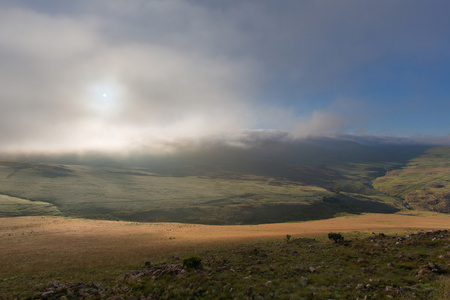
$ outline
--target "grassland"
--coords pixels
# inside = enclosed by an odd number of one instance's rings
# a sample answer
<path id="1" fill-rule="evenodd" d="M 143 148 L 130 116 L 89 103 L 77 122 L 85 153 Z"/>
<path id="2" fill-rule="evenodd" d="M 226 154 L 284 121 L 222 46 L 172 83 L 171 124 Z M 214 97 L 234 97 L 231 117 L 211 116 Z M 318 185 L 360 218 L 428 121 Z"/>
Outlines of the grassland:
<path id="1" fill-rule="evenodd" d="M 25 215 L 33 216 L 34 215 L 38 216 L 43 215 L 61 215 L 60 211 L 53 205 L 49 203 L 45 202 L 37 201 L 32 201 L 4 195 L 0 195 L 0 217 L 22 216 Z"/>
<path id="2" fill-rule="evenodd" d="M 441 299 L 450 298 L 449 265 L 449 232 L 424 233 L 428 230 L 447 230 L 450 226 L 450 215 L 430 212 L 448 204 L 447 200 L 449 177 L 450 147 L 402 149 L 390 155 L 392 148 L 369 148 L 349 143 L 344 148 L 352 151 L 334 153 L 335 145 L 303 152 L 303 161 L 296 161 L 300 148 L 290 149 L 291 161 L 262 159 L 230 160 L 211 157 L 208 163 L 202 158 L 190 166 L 177 161 L 161 167 L 121 167 L 5 161 L 0 161 L 0 299 L 45 298 L 100 299 L 115 295 L 117 299 L 153 298 L 206 299 L 302 299 L 404 298 Z M 202 269 L 189 270 L 181 265 L 182 258 L 197 255 L 202 259 Z M 340 232 L 353 241 L 338 245 L 327 240 L 326 233 Z M 401 198 L 408 200 L 414 210 L 406 210 Z M 287 235 L 293 236 L 287 243 Z"/>
<path id="3" fill-rule="evenodd" d="M 30 215 L 36 215 L 37 210 L 25 209 L 25 203 L 35 209 L 41 209 L 43 215 L 51 214 L 100 219 L 107 219 L 152 222 L 179 222 L 203 224 L 253 224 L 311 220 L 335 217 L 341 213 L 361 213 L 365 212 L 390 213 L 398 211 L 401 206 L 399 201 L 377 192 L 361 180 L 373 171 L 365 166 L 359 170 L 353 166 L 349 167 L 355 172 L 345 176 L 329 169 L 322 169 L 317 175 L 320 179 L 309 176 L 309 180 L 316 182 L 331 181 L 322 187 L 300 181 L 250 174 L 235 174 L 227 172 L 217 172 L 200 175 L 188 175 L 178 176 L 155 173 L 148 169 L 138 168 L 119 168 L 46 164 L 4 161 L 0 163 L 0 194 L 4 195 L 0 200 L 0 208 L 6 208 L 1 212 L 5 216 Z M 312 173 L 316 169 L 307 166 L 293 165 L 290 170 L 303 175 Z M 332 186 L 341 182 L 345 189 L 338 195 L 332 190 Z M 341 180 L 333 182 L 327 176 L 335 175 Z"/>
<path id="4" fill-rule="evenodd" d="M 205 294 L 210 288 L 217 289 L 216 280 L 222 281 L 221 292 L 228 281 L 223 298 L 229 298 L 231 287 L 235 288 L 235 298 L 245 297 L 249 286 L 253 286 L 256 295 L 262 293 L 265 298 L 285 298 L 316 293 L 318 298 L 342 295 L 341 298 L 374 293 L 366 284 L 393 286 L 397 289 L 403 286 L 427 294 L 441 291 L 438 278 L 449 278 L 444 274 L 421 283 L 415 274 L 420 266 L 432 261 L 448 270 L 448 250 L 449 240 L 448 235 L 442 242 L 427 244 L 419 247 L 393 244 L 391 239 L 386 239 L 390 246 L 374 247 L 374 243 L 354 244 L 351 248 L 331 244 L 326 238 L 328 231 L 342 232 L 346 238 L 364 238 L 372 232 L 403 235 L 424 230 L 449 229 L 450 216 L 428 212 L 407 212 L 395 214 L 366 214 L 309 222 L 235 226 L 219 226 L 170 223 L 144 223 L 90 220 L 60 217 L 21 217 L 0 219 L 0 294 L 7 299 L 39 296 L 55 283 L 86 283 L 88 287 L 93 283 L 103 289 L 111 289 L 118 284 L 123 289 L 129 284 L 134 287 L 136 293 L 144 295 L 146 291 L 156 289 L 149 277 L 128 283 L 122 283 L 124 274 L 132 272 L 148 261 L 163 268 L 163 261 L 169 264 L 182 262 L 175 257 L 183 258 L 192 255 L 202 256 L 205 269 L 216 270 L 224 259 L 230 261 L 226 274 L 193 273 L 178 282 L 179 277 L 164 277 L 158 284 L 158 297 L 164 298 L 163 287 L 169 292 L 174 287 L 193 293 L 206 289 L 197 296 L 214 299 L 216 294 Z M 293 238 L 317 238 L 315 242 L 286 244 L 287 233 Z M 393 274 L 403 274 L 398 278 L 384 276 L 388 274 L 386 267 L 391 260 L 398 265 Z M 337 280 L 332 291 L 325 290 L 330 281 L 346 275 L 353 279 L 347 283 Z M 300 277 L 308 277 L 309 287 L 301 291 Z M 369 263 L 360 265 L 356 261 L 363 256 Z M 312 266 L 317 269 L 317 273 L 309 274 L 307 269 Z M 170 294 L 166 297 L 185 298 L 182 294 Z M 400 253 L 404 253 L 407 259 L 393 258 Z M 355 288 L 360 283 L 365 284 L 360 293 Z M 365 272 L 363 268 L 377 268 L 372 272 Z M 273 286 L 265 287 L 266 281 L 272 281 Z M 130 293 L 128 298 L 137 298 L 136 294 Z M 423 260 L 408 259 L 415 255 Z M 251 254 L 255 247 L 259 254 Z M 270 296 L 270 290 L 279 294 Z M 185 294 L 189 299 L 196 295 Z M 251 275 L 252 280 L 242 279 Z M 258 259 L 265 263 L 257 264 Z"/>
<path id="5" fill-rule="evenodd" d="M 403 168 L 391 171 L 384 176 L 376 179 L 373 183 L 374 187 L 392 196 L 402 198 L 410 207 L 448 213 L 450 212 L 450 147 L 437 147 L 429 150 L 424 154 L 416 158 L 409 161 Z"/>
<path id="6" fill-rule="evenodd" d="M 227 148 L 223 146 L 180 156 L 169 156 L 156 159 L 140 158 L 124 163 L 111 161 L 101 165 L 93 165 L 0 161 L 0 201 L 1 215 L 6 216 L 49 214 L 98 219 L 123 220 L 145 222 L 177 222 L 203 224 L 258 224 L 331 218 L 344 213 L 393 213 L 403 209 L 402 197 L 408 197 L 412 203 L 429 203 L 416 207 L 446 212 L 447 205 L 449 148 L 433 148 L 422 146 L 366 146 L 352 141 L 314 140 L 306 143 L 294 144 L 263 144 L 256 148 Z M 398 169 L 409 162 L 407 176 L 390 176 L 404 172 Z M 418 180 L 422 180 L 426 172 L 428 182 L 418 191 Z M 375 189 L 371 182 L 384 174 L 388 176 L 375 181 Z M 408 176 L 416 178 L 411 181 L 405 180 Z M 404 180 L 397 184 L 394 180 Z M 428 149 L 428 154 L 421 156 Z"/>

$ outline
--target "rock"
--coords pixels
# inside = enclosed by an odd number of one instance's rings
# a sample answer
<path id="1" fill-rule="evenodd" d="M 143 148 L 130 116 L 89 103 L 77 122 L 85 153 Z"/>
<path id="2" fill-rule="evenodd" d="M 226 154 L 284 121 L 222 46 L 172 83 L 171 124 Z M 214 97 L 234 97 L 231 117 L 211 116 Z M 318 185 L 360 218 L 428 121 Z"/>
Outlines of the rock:
<path id="1" fill-rule="evenodd" d="M 51 290 L 44 292 L 41 296 L 42 299 L 46 299 L 50 298 L 54 293 L 55 295 L 55 291 Z"/>
<path id="2" fill-rule="evenodd" d="M 234 293 L 235 291 L 235 289 L 234 288 L 230 288 L 230 293 Z"/>
<path id="3" fill-rule="evenodd" d="M 361 283 L 359 283 L 356 287 L 355 289 L 359 290 L 363 288 L 365 286 Z"/>
<path id="4" fill-rule="evenodd" d="M 393 286 L 386 286 L 385 289 L 386 292 L 393 292 L 394 290 Z"/>
<path id="5" fill-rule="evenodd" d="M 432 277 L 433 275 L 433 273 L 427 268 L 419 268 L 417 275 L 417 277 Z"/>
<path id="6" fill-rule="evenodd" d="M 443 272 L 441 267 L 438 265 L 432 262 L 431 261 L 428 265 L 428 266 L 432 272 L 438 273 L 439 274 Z"/>
<path id="7" fill-rule="evenodd" d="M 312 273 L 316 272 L 316 269 L 313 267 L 309 267 L 309 271 Z"/>
<path id="8" fill-rule="evenodd" d="M 426 265 L 424 265 L 420 266 L 417 275 L 419 277 L 433 277 L 437 274 L 441 274 L 444 273 L 444 270 L 438 265 L 432 262 L 431 262 Z"/>
<path id="9" fill-rule="evenodd" d="M 391 262 L 390 262 L 386 264 L 388 265 L 386 266 L 390 267 L 394 267 L 394 264 Z"/>
<path id="10" fill-rule="evenodd" d="M 300 283 L 302 286 L 306 286 L 308 283 L 308 278 L 302 276 L 300 279 Z"/>
<path id="11" fill-rule="evenodd" d="M 363 258 L 359 258 L 357 262 L 361 264 L 366 264 L 369 262 L 367 260 Z"/>
<path id="12" fill-rule="evenodd" d="M 266 287 L 272 284 L 272 280 L 271 282 L 270 280 L 266 282 L 265 285 Z"/>

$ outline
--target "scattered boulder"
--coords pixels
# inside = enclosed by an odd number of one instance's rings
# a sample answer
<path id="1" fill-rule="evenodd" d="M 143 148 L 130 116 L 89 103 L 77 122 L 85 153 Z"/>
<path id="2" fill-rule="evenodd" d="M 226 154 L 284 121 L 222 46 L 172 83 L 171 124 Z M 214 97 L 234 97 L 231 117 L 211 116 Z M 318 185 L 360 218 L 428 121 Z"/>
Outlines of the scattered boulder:
<path id="1" fill-rule="evenodd" d="M 364 258 L 359 258 L 357 262 L 360 264 L 368 264 L 368 261 Z"/>
<path id="2" fill-rule="evenodd" d="M 386 286 L 385 289 L 386 292 L 393 292 L 394 290 L 393 286 Z"/>
<path id="3" fill-rule="evenodd" d="M 160 268 L 151 267 L 141 270 L 136 271 L 132 273 L 128 273 L 124 275 L 124 279 L 130 281 L 128 280 L 133 280 L 143 276 L 151 276 L 158 277 L 163 275 L 167 273 L 171 273 L 177 275 L 179 275 L 184 269 L 182 265 L 180 264 L 171 264 L 167 265 L 164 265 Z"/>
<path id="4" fill-rule="evenodd" d="M 436 275 L 442 274 L 445 273 L 443 269 L 438 265 L 432 262 L 431 262 L 426 265 L 424 265 L 420 266 L 417 275 L 419 277 L 433 277 Z"/>
<path id="5" fill-rule="evenodd" d="M 51 297 L 55 294 L 55 291 L 54 290 L 50 290 L 45 292 L 41 295 L 41 299 L 47 299 Z"/>

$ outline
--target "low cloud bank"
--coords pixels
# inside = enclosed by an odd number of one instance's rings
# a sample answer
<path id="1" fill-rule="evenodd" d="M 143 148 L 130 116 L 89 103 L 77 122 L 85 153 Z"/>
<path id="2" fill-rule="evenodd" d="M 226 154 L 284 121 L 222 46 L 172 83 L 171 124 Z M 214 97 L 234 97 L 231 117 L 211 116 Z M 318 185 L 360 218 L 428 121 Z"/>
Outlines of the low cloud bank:
<path id="1" fill-rule="evenodd" d="M 287 131 L 267 130 L 247 131 L 234 135 L 192 140 L 186 139 L 158 145 L 158 149 L 141 147 L 123 151 L 78 151 L 52 152 L 4 153 L 0 155 L 0 159 L 69 164 L 80 164 L 115 167 L 147 167 L 162 170 L 179 169 L 191 167 L 210 168 L 222 167 L 240 169 L 241 166 L 251 162 L 253 168 L 258 169 L 258 165 L 264 165 L 271 161 L 278 162 L 308 164 L 316 166 L 328 161 L 350 161 L 364 159 L 371 161 L 406 161 L 415 155 L 419 155 L 429 147 L 446 145 L 450 147 L 450 137 L 432 138 L 426 137 L 408 138 L 343 134 L 335 134 L 297 138 L 293 138 L 291 133 Z"/>

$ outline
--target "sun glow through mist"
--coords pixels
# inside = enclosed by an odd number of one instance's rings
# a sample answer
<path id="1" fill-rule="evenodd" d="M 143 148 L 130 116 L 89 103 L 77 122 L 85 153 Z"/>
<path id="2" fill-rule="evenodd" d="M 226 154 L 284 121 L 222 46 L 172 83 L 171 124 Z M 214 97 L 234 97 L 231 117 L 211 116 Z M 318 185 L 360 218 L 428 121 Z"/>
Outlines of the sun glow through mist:
<path id="1" fill-rule="evenodd" d="M 94 84 L 90 86 L 86 100 L 91 111 L 104 117 L 110 117 L 120 112 L 120 107 L 124 100 L 122 90 L 118 84 L 110 82 L 100 82 Z"/>

